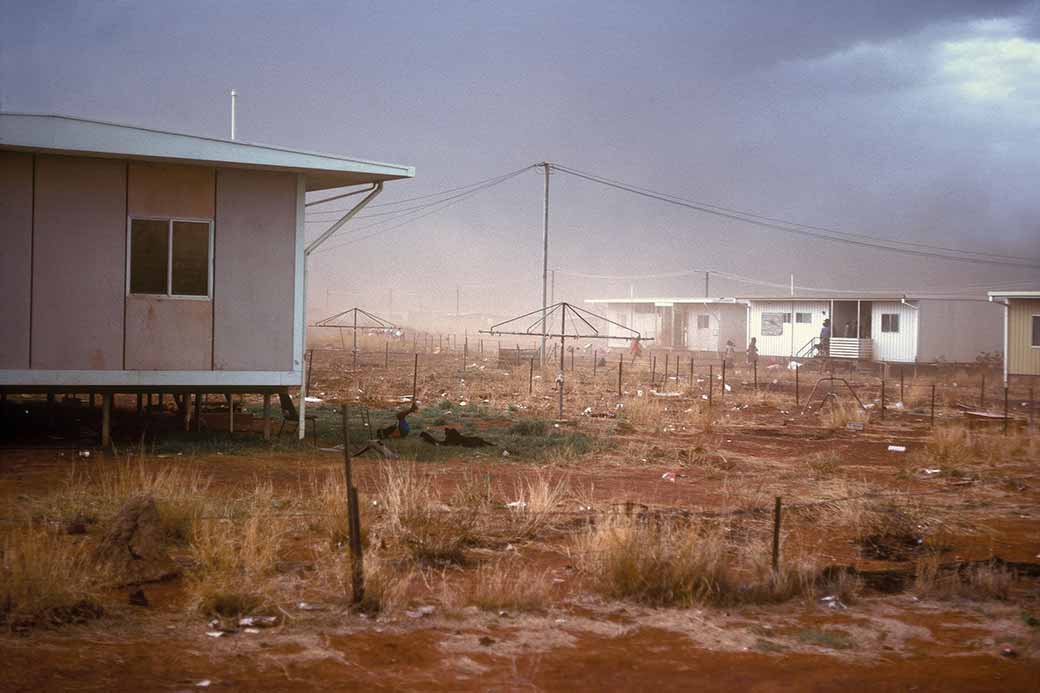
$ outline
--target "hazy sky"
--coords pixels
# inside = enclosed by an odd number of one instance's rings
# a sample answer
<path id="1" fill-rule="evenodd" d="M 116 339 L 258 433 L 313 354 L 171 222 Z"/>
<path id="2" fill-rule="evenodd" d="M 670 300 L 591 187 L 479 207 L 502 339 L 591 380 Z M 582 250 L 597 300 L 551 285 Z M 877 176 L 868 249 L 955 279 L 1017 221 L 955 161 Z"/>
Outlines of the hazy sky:
<path id="1" fill-rule="evenodd" d="M 4 110 L 62 113 L 214 136 L 228 135 L 228 88 L 239 90 L 239 139 L 416 165 L 416 180 L 388 185 L 381 202 L 442 191 L 547 160 L 684 197 L 841 230 L 1040 259 L 1040 5 L 1036 2 L 832 2 L 639 2 L 232 2 L 0 1 L 0 105 Z M 706 267 L 784 284 L 792 271 L 799 285 L 844 288 L 939 289 L 1034 280 L 1040 289 L 1040 271 L 922 259 L 801 238 L 678 209 L 558 173 L 552 179 L 550 265 L 567 271 L 606 275 L 651 274 Z M 462 309 L 509 313 L 533 308 L 540 303 L 542 177 L 530 171 L 440 212 L 314 257 L 310 266 L 311 303 L 317 313 L 358 305 L 385 311 L 391 287 L 396 305 L 454 311 L 455 285 L 462 285 Z M 585 280 L 559 276 L 556 296 L 574 300 L 614 294 L 701 294 L 704 279 Z M 712 294 L 778 292 L 718 280 Z"/>

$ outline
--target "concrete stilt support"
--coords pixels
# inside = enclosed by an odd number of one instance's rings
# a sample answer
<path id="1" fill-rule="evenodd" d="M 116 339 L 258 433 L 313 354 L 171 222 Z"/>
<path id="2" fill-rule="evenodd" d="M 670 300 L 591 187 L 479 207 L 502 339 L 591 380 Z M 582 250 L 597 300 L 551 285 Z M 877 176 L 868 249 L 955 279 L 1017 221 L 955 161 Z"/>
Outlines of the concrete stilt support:
<path id="1" fill-rule="evenodd" d="M 113 393 L 107 392 L 102 395 L 102 411 L 101 434 L 101 444 L 102 448 L 108 448 L 111 442 L 111 419 L 113 400 Z"/>
<path id="2" fill-rule="evenodd" d="M 184 427 L 184 431 L 188 433 L 191 429 L 192 411 L 191 393 L 185 392 L 181 396 L 182 398 L 181 403 L 182 405 L 181 412 L 183 416 Z"/>
<path id="3" fill-rule="evenodd" d="M 263 400 L 263 439 L 266 441 L 270 440 L 271 436 L 271 420 L 270 416 L 271 400 L 271 393 L 265 393 Z"/>
<path id="4" fill-rule="evenodd" d="M 141 415 L 143 407 L 143 397 L 141 393 L 137 393 L 136 398 L 136 413 L 139 417 Z"/>
<path id="5" fill-rule="evenodd" d="M 228 421 L 229 429 L 229 433 L 234 433 L 234 403 L 233 396 L 230 392 L 226 396 L 228 407 L 229 417 Z"/>
<path id="6" fill-rule="evenodd" d="M 193 431 L 197 433 L 201 430 L 201 419 L 203 403 L 204 403 L 202 392 L 195 392 L 195 411 Z"/>

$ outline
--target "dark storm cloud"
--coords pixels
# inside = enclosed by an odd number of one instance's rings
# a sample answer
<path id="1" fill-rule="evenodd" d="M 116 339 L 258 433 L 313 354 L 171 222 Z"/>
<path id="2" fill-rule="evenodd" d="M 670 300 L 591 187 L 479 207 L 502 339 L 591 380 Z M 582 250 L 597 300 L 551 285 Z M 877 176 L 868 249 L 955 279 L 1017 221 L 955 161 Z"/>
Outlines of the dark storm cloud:
<path id="1" fill-rule="evenodd" d="M 6 109 L 68 113 L 213 135 L 227 133 L 227 89 L 238 88 L 242 138 L 417 165 L 418 180 L 387 187 L 387 200 L 433 192 L 548 159 L 692 198 L 848 230 L 994 252 L 1038 254 L 1040 66 L 1036 2 L 627 2 L 417 3 L 151 2 L 0 2 L 0 96 Z M 781 282 L 793 271 L 803 283 L 824 286 L 938 286 L 1022 278 L 1023 272 L 934 262 L 804 240 L 678 210 L 559 175 L 553 177 L 551 265 L 600 273 L 662 272 L 702 265 Z M 454 304 L 454 286 L 489 278 L 501 289 L 473 292 L 485 306 L 530 307 L 540 288 L 541 181 L 533 172 L 424 220 L 321 256 L 313 264 L 313 297 L 335 288 L 380 304 L 408 277 L 420 277 L 426 306 Z M 628 289 L 628 283 L 560 281 L 571 299 Z M 700 280 L 637 283 L 638 292 L 697 293 Z M 720 284 L 720 292 L 750 288 Z"/>

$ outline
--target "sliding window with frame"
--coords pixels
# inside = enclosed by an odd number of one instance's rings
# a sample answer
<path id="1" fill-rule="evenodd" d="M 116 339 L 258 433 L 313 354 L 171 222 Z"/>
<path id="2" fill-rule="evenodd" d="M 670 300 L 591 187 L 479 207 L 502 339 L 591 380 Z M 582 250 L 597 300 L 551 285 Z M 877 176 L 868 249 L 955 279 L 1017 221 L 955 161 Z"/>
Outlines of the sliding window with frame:
<path id="1" fill-rule="evenodd" d="M 129 218 L 128 223 L 127 294 L 189 299 L 208 299 L 212 297 L 213 221 L 204 219 L 166 218 Z"/>

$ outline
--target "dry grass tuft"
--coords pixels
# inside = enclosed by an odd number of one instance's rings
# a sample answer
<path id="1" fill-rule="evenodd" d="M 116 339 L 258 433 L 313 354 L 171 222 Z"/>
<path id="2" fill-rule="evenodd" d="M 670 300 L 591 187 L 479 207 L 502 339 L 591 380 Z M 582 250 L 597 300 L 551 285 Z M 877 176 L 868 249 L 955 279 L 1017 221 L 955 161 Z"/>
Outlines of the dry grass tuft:
<path id="1" fill-rule="evenodd" d="M 869 419 L 869 414 L 857 405 L 846 401 L 833 399 L 820 413 L 822 423 L 830 429 L 844 429 L 850 421 L 864 423 Z"/>
<path id="2" fill-rule="evenodd" d="M 162 460 L 146 461 L 143 456 L 135 460 L 107 462 L 101 461 L 77 468 L 59 490 L 42 500 L 36 510 L 36 515 L 44 520 L 64 525 L 72 521 L 103 525 L 113 518 L 127 501 L 138 496 L 150 496 L 155 498 L 166 538 L 171 542 L 183 544 L 190 540 L 195 520 L 213 506 L 208 494 L 211 479 L 196 469 L 168 463 Z"/>
<path id="3" fill-rule="evenodd" d="M 725 527 L 674 523 L 652 523 L 618 517 L 591 529 L 577 541 L 576 551 L 579 567 L 590 578 L 594 588 L 606 597 L 632 600 L 653 606 L 690 606 L 697 603 L 724 605 L 731 604 L 780 602 L 799 596 L 814 595 L 819 572 L 814 562 L 806 559 L 786 559 L 777 571 L 772 571 L 766 539 L 748 541 L 737 547 L 727 546 Z"/>
<path id="4" fill-rule="evenodd" d="M 95 597 L 108 578 L 102 568 L 93 559 L 92 554 L 84 544 L 76 543 L 47 531 L 38 529 L 19 529 L 6 535 L 0 543 L 0 623 L 10 622 L 12 626 L 33 624 L 42 621 L 53 625 L 82 621 L 100 616 L 102 611 Z"/>
<path id="5" fill-rule="evenodd" d="M 288 528 L 285 520 L 274 515 L 253 515 L 242 521 L 222 520 L 204 521 L 197 523 L 189 548 L 195 564 L 190 576 L 188 588 L 198 609 L 204 613 L 231 616 L 250 613 L 272 604 L 277 569 L 276 562 L 283 546 Z"/>
<path id="6" fill-rule="evenodd" d="M 980 563 L 965 566 L 943 567 L 939 553 L 931 553 L 916 562 L 913 590 L 918 597 L 942 600 L 965 599 L 978 601 L 991 600 L 1007 600 L 1015 575 L 1005 566 L 996 562 Z"/>
<path id="7" fill-rule="evenodd" d="M 511 534 L 517 538 L 534 538 L 551 526 L 555 519 L 556 512 L 564 501 L 570 494 L 570 485 L 568 476 L 553 477 L 541 471 L 532 476 L 522 479 L 515 484 L 514 495 L 515 499 L 508 504 L 511 522 Z"/>
<path id="8" fill-rule="evenodd" d="M 424 564 L 439 564 L 462 563 L 465 559 L 464 549 L 474 542 L 484 503 L 475 501 L 481 494 L 468 487 L 460 490 L 457 497 L 462 506 L 453 508 L 437 501 L 432 494 L 432 476 L 419 471 L 413 462 L 396 462 L 383 465 L 377 487 L 377 504 L 381 512 L 373 530 L 385 545 L 402 549 L 416 562 Z"/>
<path id="9" fill-rule="evenodd" d="M 515 559 L 501 559 L 480 565 L 475 572 L 467 594 L 463 598 L 470 604 L 489 611 L 507 610 L 512 611 L 534 611 L 546 609 L 551 597 L 551 583 L 546 572 L 524 566 L 520 560 Z"/>

